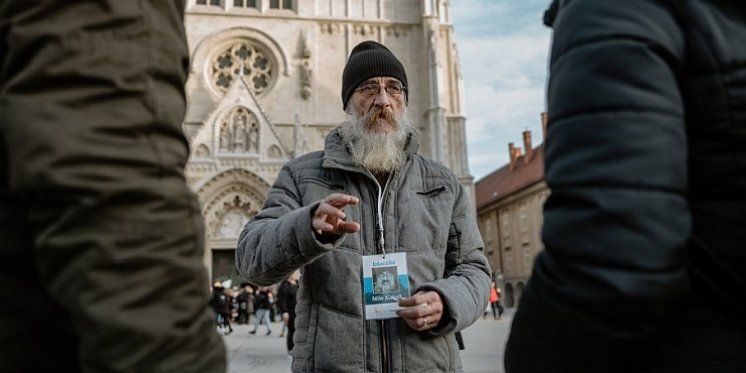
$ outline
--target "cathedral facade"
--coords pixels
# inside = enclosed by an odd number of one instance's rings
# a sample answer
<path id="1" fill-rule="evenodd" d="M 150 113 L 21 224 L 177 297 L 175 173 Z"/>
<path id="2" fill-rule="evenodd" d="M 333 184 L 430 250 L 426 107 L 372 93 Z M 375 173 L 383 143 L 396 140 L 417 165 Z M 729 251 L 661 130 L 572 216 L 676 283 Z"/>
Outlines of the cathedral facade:
<path id="1" fill-rule="evenodd" d="M 186 173 L 189 185 L 199 198 L 206 229 L 205 263 L 212 278 L 228 278 L 239 281 L 233 260 L 237 238 L 245 223 L 261 209 L 267 192 L 284 163 L 299 155 L 323 148 L 325 135 L 344 120 L 341 98 L 342 73 L 350 52 L 360 41 L 373 40 L 383 43 L 401 60 L 408 74 L 409 109 L 420 130 L 420 153 L 447 165 L 458 177 L 473 197 L 473 178 L 469 173 L 466 150 L 463 85 L 448 1 L 444 0 L 188 0 L 185 22 L 190 51 L 190 77 L 186 85 L 188 108 L 183 126 L 192 147 Z"/>

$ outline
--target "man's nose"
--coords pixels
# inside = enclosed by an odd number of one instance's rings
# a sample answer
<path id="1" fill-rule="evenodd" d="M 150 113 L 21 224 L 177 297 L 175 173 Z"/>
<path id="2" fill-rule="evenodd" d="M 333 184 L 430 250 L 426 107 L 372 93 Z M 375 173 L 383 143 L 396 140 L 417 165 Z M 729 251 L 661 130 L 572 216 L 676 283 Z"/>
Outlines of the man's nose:
<path id="1" fill-rule="evenodd" d="M 378 108 L 387 108 L 391 106 L 391 99 L 386 90 L 384 87 L 380 87 L 378 94 L 375 97 L 374 105 Z"/>

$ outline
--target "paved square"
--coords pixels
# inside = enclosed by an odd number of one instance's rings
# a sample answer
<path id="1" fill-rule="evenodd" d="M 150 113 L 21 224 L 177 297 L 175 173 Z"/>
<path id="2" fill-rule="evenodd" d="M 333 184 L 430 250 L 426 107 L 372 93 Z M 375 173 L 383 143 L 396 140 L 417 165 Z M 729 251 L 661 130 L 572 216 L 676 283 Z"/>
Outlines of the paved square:
<path id="1" fill-rule="evenodd" d="M 261 326 L 256 336 L 248 333 L 254 327 L 243 325 L 234 326 L 234 333 L 224 337 L 229 355 L 229 373 L 247 373 L 251 372 L 274 373 L 283 373 L 290 372 L 291 359 L 286 352 L 285 345 L 285 338 L 278 337 L 280 330 L 280 323 L 272 323 L 272 334 L 268 336 L 264 335 L 266 327 Z M 484 320 L 480 320 L 462 332 L 466 349 L 461 352 L 465 373 L 503 373 L 502 361 L 505 342 L 509 331 L 512 312 L 506 311 L 501 320 L 493 320 L 491 316 Z"/>

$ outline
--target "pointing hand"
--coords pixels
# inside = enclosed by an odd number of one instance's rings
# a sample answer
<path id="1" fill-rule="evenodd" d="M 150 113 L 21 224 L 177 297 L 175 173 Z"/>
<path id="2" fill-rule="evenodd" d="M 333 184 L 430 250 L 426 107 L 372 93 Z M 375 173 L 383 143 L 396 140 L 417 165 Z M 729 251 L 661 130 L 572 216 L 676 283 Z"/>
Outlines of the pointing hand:
<path id="1" fill-rule="evenodd" d="M 319 235 L 326 233 L 338 235 L 344 233 L 354 233 L 360 230 L 360 226 L 358 223 L 345 221 L 346 214 L 342 210 L 348 205 L 353 205 L 359 203 L 359 199 L 353 196 L 336 193 L 330 195 L 319 204 L 312 218 L 312 229 Z"/>

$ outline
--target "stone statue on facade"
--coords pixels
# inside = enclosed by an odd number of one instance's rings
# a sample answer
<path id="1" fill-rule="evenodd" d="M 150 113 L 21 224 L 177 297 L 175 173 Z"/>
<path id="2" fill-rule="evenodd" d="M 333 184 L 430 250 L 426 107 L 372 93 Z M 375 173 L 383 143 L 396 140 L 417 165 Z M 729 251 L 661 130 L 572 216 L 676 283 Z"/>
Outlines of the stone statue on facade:
<path id="1" fill-rule="evenodd" d="M 231 135 L 229 126 L 227 122 L 224 122 L 221 127 L 219 137 L 219 151 L 226 152 L 230 151 L 231 141 Z"/>
<path id="2" fill-rule="evenodd" d="M 234 131 L 234 135 L 235 133 L 232 150 L 235 152 L 243 152 L 247 150 L 248 143 L 249 137 L 247 129 L 247 122 L 246 115 L 243 111 L 239 111 L 234 114 L 233 121 Z"/>

